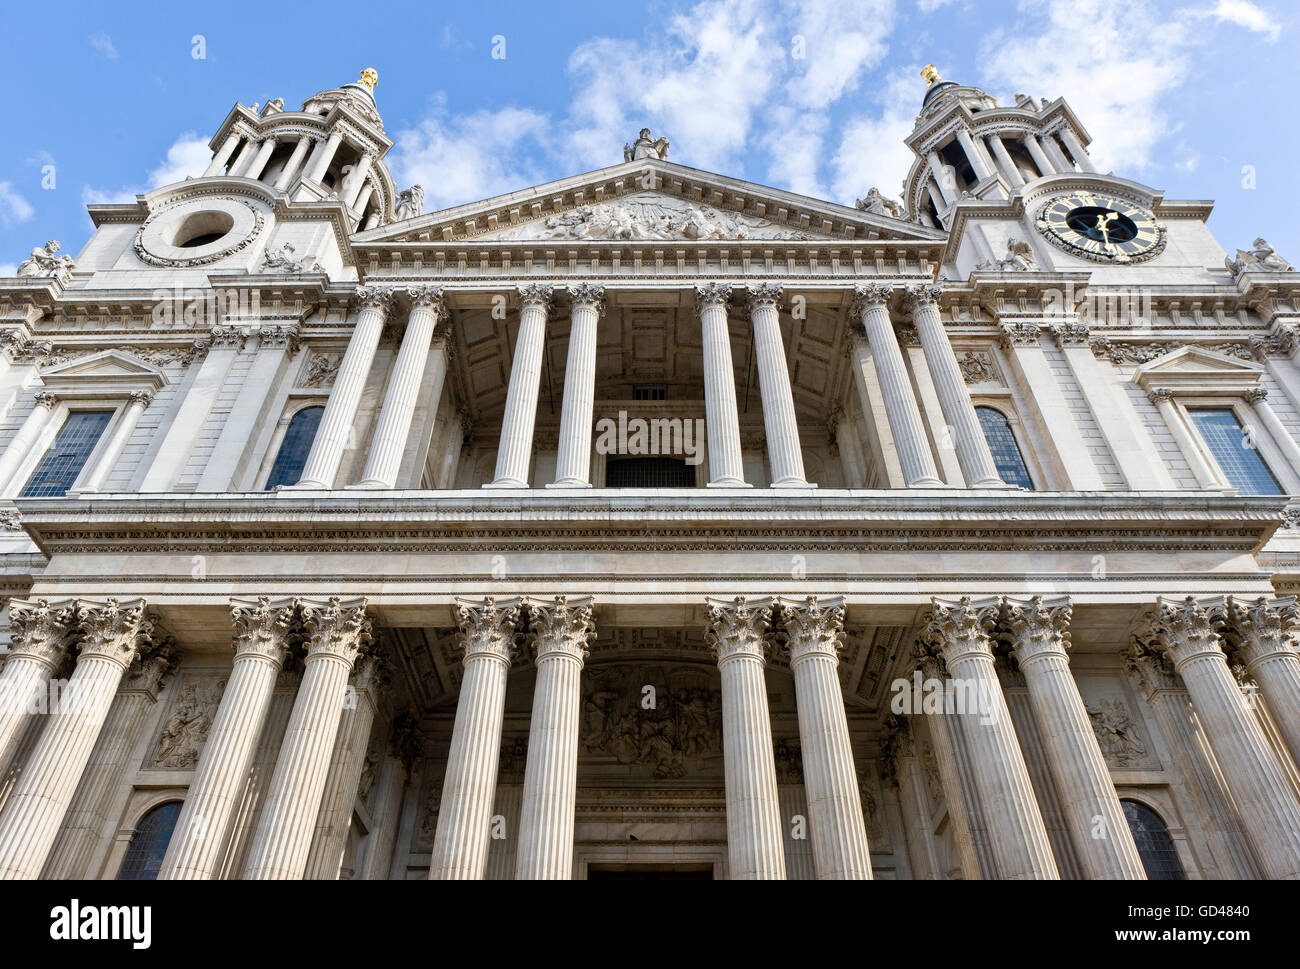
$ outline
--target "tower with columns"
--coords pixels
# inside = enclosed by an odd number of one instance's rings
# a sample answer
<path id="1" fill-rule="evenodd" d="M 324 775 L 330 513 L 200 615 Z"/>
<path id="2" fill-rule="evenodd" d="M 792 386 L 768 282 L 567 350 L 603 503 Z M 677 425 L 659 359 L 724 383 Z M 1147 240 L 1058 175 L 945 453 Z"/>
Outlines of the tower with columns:
<path id="1" fill-rule="evenodd" d="M 609 167 L 426 213 L 421 188 L 394 182 L 373 72 L 301 102 L 234 107 L 215 132 L 205 173 L 121 204 L 90 206 L 96 232 L 73 259 L 37 254 L 0 286 L 0 589 L 8 614 L 0 678 L 0 878 L 213 879 L 1092 879 L 1300 877 L 1300 509 L 1300 274 L 1264 240 L 1226 252 L 1204 227 L 1211 208 L 1109 172 L 1068 103 L 1017 95 L 1011 105 L 926 69 L 901 202 L 872 189 L 850 206 L 678 165 L 648 129 Z"/>

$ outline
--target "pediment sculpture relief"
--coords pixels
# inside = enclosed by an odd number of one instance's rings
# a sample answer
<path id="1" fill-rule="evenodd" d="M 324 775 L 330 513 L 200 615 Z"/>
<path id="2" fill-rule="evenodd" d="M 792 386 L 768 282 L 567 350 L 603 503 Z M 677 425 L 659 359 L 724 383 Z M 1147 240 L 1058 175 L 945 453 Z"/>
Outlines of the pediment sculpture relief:
<path id="1" fill-rule="evenodd" d="M 204 683 L 188 682 L 182 691 L 170 716 L 161 733 L 154 758 L 154 767 L 177 769 L 192 769 L 195 765 L 217 711 L 225 685 L 224 679 L 214 682 Z"/>
<path id="2" fill-rule="evenodd" d="M 510 229 L 497 237 L 503 240 L 526 239 L 567 239 L 691 241 L 739 239 L 805 240 L 813 237 L 804 232 L 780 226 L 757 217 L 717 210 L 705 205 L 671 197 L 649 194 L 639 194 L 615 201 L 582 206 Z"/>

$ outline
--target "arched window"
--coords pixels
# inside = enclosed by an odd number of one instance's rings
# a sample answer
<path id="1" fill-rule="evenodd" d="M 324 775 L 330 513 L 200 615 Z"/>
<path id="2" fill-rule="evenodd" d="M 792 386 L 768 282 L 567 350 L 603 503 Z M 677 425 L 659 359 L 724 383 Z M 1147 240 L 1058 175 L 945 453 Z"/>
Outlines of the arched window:
<path id="1" fill-rule="evenodd" d="M 1179 859 L 1173 842 L 1163 821 L 1155 811 L 1140 802 L 1129 800 L 1121 800 L 1124 814 L 1133 835 L 1140 858 L 1149 880 L 1186 880 L 1186 875 Z"/>
<path id="2" fill-rule="evenodd" d="M 294 415 L 280 445 L 279 451 L 265 486 L 265 490 L 271 490 L 282 485 L 292 485 L 297 483 L 311 449 L 324 409 L 323 405 L 303 408 Z"/>
<path id="3" fill-rule="evenodd" d="M 980 406 L 975 409 L 1001 479 L 1008 484 L 1019 486 L 1034 491 L 1034 485 L 1023 457 L 1006 416 L 992 407 Z"/>
<path id="4" fill-rule="evenodd" d="M 154 807 L 142 817 L 135 830 L 116 880 L 155 880 L 159 872 L 179 814 L 182 801 L 170 801 Z"/>

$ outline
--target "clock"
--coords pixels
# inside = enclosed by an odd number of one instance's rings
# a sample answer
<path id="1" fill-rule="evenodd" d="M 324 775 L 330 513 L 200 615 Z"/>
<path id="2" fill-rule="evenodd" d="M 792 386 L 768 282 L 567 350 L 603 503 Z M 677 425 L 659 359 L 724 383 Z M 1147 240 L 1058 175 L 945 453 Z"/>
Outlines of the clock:
<path id="1" fill-rule="evenodd" d="M 1159 254 L 1166 245 L 1166 230 L 1148 210 L 1117 197 L 1084 191 L 1059 196 L 1049 201 L 1040 209 L 1036 221 L 1037 227 L 1053 244 L 1070 254 L 1095 261 L 1121 264 L 1145 261 Z"/>

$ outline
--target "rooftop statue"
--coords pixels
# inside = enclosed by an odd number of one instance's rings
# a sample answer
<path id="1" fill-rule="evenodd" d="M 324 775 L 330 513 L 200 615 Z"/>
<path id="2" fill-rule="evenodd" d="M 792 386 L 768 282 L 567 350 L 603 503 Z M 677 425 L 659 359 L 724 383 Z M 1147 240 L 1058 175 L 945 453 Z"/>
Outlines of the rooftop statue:
<path id="1" fill-rule="evenodd" d="M 17 273 L 18 277 L 31 277 L 50 276 L 66 282 L 75 266 L 74 260 L 69 255 L 57 256 L 61 245 L 55 240 L 49 240 L 44 246 L 33 249 L 29 258 L 18 266 Z"/>
<path id="2" fill-rule="evenodd" d="M 1252 251 L 1237 250 L 1237 258 L 1226 257 L 1225 264 L 1235 276 L 1243 272 L 1287 272 L 1294 271 L 1294 267 L 1277 253 L 1271 245 L 1263 238 L 1254 239 Z"/>
<path id="3" fill-rule="evenodd" d="M 631 145 L 624 144 L 624 161 L 630 161 L 651 158 L 657 158 L 661 160 L 667 160 L 670 142 L 665 136 L 656 140 L 652 140 L 650 128 L 642 128 L 635 142 Z"/>

